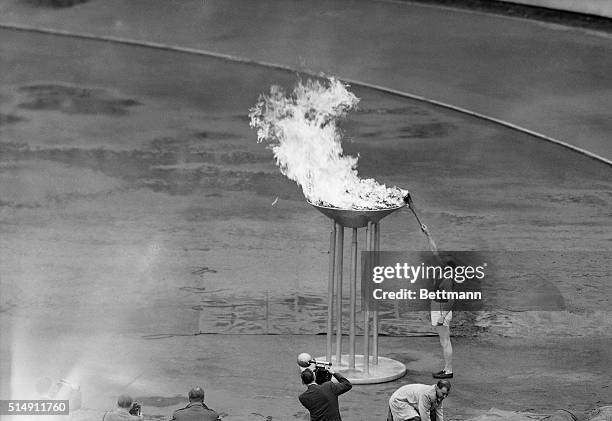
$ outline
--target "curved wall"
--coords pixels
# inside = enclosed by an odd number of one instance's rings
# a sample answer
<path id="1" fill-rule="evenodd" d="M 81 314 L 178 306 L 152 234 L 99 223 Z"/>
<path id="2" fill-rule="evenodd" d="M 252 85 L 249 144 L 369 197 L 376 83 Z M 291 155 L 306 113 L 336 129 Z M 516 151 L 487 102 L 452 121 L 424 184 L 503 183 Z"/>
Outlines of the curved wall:
<path id="1" fill-rule="evenodd" d="M 573 12 L 583 13 L 611 18 L 612 18 L 612 1 L 606 0 L 582 0 L 578 1 L 574 0 L 513 0 L 504 2 L 508 3 L 512 3 L 543 7 Z"/>

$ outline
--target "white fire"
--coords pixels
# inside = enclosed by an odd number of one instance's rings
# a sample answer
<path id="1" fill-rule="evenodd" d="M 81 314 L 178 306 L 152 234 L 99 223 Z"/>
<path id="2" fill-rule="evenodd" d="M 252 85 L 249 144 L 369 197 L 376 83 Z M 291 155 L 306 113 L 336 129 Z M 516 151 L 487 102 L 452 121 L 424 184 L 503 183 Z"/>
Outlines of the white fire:
<path id="1" fill-rule="evenodd" d="M 257 129 L 258 142 L 267 142 L 272 150 L 282 173 L 300 185 L 307 200 L 314 204 L 345 209 L 378 209 L 403 205 L 403 198 L 408 192 L 396 187 L 388 188 L 372 179 L 360 179 L 356 170 L 358 158 L 342 154 L 341 135 L 336 122 L 357 104 L 359 100 L 343 83 L 335 79 L 330 79 L 325 82 L 309 80 L 298 83 L 291 94 L 287 95 L 280 86 L 272 86 L 269 95 L 261 95 L 256 105 L 250 111 L 250 126 Z"/>

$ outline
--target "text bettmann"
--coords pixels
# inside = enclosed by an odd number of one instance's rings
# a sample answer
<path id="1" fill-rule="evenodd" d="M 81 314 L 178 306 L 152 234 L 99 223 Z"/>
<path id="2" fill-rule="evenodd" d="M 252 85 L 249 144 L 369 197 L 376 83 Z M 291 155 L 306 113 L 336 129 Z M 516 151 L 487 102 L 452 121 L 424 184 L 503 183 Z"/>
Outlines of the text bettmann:
<path id="1" fill-rule="evenodd" d="M 417 291 L 409 289 L 403 288 L 396 291 L 385 291 L 382 289 L 374 289 L 372 294 L 374 299 L 379 300 L 414 300 L 418 299 L 425 300 L 482 300 L 482 293 L 479 291 L 469 291 L 465 292 L 445 291 L 441 290 L 435 291 L 430 291 L 425 288 L 420 289 Z"/>

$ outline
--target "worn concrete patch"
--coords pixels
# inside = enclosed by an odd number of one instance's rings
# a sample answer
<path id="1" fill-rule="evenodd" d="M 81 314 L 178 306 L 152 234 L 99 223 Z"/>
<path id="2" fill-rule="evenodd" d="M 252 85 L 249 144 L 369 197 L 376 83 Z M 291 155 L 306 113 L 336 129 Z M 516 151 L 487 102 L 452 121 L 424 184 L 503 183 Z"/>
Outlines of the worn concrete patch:
<path id="1" fill-rule="evenodd" d="M 21 116 L 14 114 L 12 114 L 0 113 L 0 127 L 25 121 L 27 121 L 27 119 Z"/>
<path id="2" fill-rule="evenodd" d="M 141 104 L 134 99 L 118 97 L 114 94 L 104 89 L 83 87 L 52 83 L 46 83 L 23 86 L 19 88 L 18 92 L 25 95 L 24 101 L 19 104 L 20 108 L 31 110 L 48 111 L 58 111 L 69 114 L 85 114 L 124 115 L 128 113 L 130 108 Z"/>
<path id="3" fill-rule="evenodd" d="M 7 162 L 0 162 L 0 206 L 7 206 L 15 208 L 32 208 L 46 206 L 50 204 L 68 201 L 78 197 L 85 197 L 109 192 L 120 187 L 121 181 L 96 171 L 70 166 L 66 164 L 32 160 L 33 161 Z"/>

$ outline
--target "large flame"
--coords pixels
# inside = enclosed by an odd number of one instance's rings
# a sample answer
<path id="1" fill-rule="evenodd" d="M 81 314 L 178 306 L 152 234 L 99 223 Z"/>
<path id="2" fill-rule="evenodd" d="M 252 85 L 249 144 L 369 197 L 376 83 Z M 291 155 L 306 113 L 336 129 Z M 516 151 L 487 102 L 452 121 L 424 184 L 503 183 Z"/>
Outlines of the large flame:
<path id="1" fill-rule="evenodd" d="M 250 111 L 250 126 L 257 129 L 258 141 L 268 143 L 283 174 L 300 185 L 307 200 L 314 204 L 345 209 L 376 209 L 401 206 L 407 191 L 396 187 L 388 188 L 372 179 L 360 179 L 356 170 L 358 158 L 342 154 L 341 135 L 336 122 L 357 104 L 359 100 L 342 82 L 332 78 L 324 82 L 314 80 L 300 81 L 289 96 L 278 86 L 272 86 L 269 95 L 261 95 L 257 103 Z"/>

